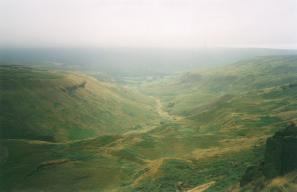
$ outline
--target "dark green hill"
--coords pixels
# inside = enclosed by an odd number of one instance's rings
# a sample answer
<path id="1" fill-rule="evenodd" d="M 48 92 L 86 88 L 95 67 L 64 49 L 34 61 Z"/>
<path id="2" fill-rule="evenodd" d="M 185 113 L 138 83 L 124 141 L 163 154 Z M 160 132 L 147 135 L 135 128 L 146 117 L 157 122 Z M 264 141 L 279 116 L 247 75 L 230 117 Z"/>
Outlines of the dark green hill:
<path id="1" fill-rule="evenodd" d="M 104 134 L 118 134 L 132 129 L 136 126 L 140 127 L 145 125 L 149 118 L 152 122 L 156 117 L 155 112 L 153 107 L 154 101 L 149 98 L 125 88 L 121 88 L 114 85 L 100 82 L 91 77 L 76 73 L 58 71 L 18 66 L 0 66 L 0 82 L 1 88 L 0 92 L 1 104 L 0 109 L 1 117 L 0 138 L 5 139 L 29 139 L 53 141 L 63 141 L 93 137 Z"/>

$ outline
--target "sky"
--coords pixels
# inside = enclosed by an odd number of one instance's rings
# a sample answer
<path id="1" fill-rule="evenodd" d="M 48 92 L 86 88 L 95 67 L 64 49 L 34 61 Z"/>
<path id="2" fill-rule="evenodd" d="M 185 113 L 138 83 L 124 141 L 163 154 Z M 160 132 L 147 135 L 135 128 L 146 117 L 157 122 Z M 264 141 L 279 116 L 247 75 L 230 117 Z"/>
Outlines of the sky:
<path id="1" fill-rule="evenodd" d="M 69 46 L 80 47 L 90 46 L 107 47 L 219 47 L 257 47 L 280 48 L 297 48 L 297 0 L 0 0 L 0 46 L 27 47 Z"/>

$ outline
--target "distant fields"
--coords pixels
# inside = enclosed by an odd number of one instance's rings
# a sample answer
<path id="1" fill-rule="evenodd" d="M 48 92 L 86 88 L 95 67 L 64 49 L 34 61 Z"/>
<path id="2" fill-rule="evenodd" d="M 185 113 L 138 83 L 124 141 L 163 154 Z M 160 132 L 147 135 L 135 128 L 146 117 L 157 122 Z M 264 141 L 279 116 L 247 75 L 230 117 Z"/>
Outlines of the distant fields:
<path id="1" fill-rule="evenodd" d="M 100 191 L 149 192 L 189 190 L 202 185 L 207 192 L 224 192 L 237 184 L 247 167 L 262 160 L 265 141 L 271 135 L 289 122 L 297 122 L 297 56 L 269 56 L 246 60 L 215 69 L 191 72 L 153 78 L 125 78 L 125 86 L 99 81 L 92 77 L 76 72 L 44 68 L 13 66 L 1 66 L 1 153 L 4 154 L 0 162 L 0 190 L 9 191 L 27 190 L 62 191 Z"/>

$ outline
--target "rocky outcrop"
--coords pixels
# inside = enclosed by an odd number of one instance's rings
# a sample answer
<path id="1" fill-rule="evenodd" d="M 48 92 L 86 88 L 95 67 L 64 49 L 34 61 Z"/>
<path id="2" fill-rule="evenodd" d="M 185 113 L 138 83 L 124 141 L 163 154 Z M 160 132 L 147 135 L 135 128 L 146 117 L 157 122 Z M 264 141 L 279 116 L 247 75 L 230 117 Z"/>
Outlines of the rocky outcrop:
<path id="1" fill-rule="evenodd" d="M 297 126 L 294 124 L 290 124 L 285 128 L 279 131 L 273 136 L 267 139 L 265 153 L 263 162 L 257 166 L 253 166 L 247 169 L 240 182 L 240 186 L 243 187 L 248 184 L 252 183 L 255 184 L 256 182 L 258 187 L 262 185 L 263 188 L 263 181 L 273 179 L 273 178 L 285 175 L 290 172 L 297 170 Z"/>
<path id="2" fill-rule="evenodd" d="M 85 81 L 79 84 L 74 85 L 66 87 L 67 88 L 62 88 L 62 91 L 67 92 L 70 96 L 71 94 L 71 96 L 75 94 L 76 91 L 80 88 L 85 88 L 87 82 Z"/>
<path id="3" fill-rule="evenodd" d="M 284 175 L 288 173 L 293 170 L 297 170 L 297 127 L 293 124 L 287 127 L 283 130 L 278 132 L 272 137 L 267 140 L 265 153 L 263 173 L 265 177 L 270 179 L 275 177 Z"/>

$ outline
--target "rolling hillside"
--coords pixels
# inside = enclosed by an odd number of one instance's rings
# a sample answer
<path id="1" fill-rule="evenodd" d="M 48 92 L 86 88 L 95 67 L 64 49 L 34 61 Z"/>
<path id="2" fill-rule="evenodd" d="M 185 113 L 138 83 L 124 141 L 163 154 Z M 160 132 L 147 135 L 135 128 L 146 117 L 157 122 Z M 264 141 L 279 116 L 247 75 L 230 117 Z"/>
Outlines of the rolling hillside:
<path id="1" fill-rule="evenodd" d="M 234 64 L 212 70 L 206 71 L 183 74 L 178 76 L 172 77 L 153 83 L 147 83 L 143 84 L 143 91 L 149 94 L 159 97 L 169 113 L 173 114 L 182 115 L 188 119 L 198 122 L 205 120 L 208 124 L 211 119 L 203 119 L 204 115 L 210 118 L 214 117 L 217 119 L 220 117 L 239 119 L 256 119 L 265 113 L 273 117 L 285 118 L 287 120 L 294 120 L 296 113 L 295 109 L 296 105 L 297 65 L 297 56 L 276 56 L 274 57 L 261 57 L 249 60 L 244 60 Z M 219 117 L 214 111 L 223 115 Z"/>
<path id="2" fill-rule="evenodd" d="M 1 138 L 0 157 L 0 190 L 8 191 L 19 190 L 70 191 L 81 190 L 90 191 L 153 192 L 168 191 L 191 192 L 195 191 L 220 192 L 231 190 L 239 184 L 248 167 L 259 164 L 264 158 L 266 139 L 291 122 L 296 124 L 297 110 L 297 56 L 276 56 L 274 57 L 262 57 L 241 61 L 237 63 L 211 70 L 168 76 L 159 79 L 134 83 L 124 88 L 100 82 L 81 74 L 41 69 L 10 67 L 2 67 L 2 81 L 16 83 L 13 87 L 7 84 L 2 97 L 7 100 L 3 105 L 24 101 L 10 95 L 22 95 L 12 88 L 18 86 L 28 95 L 25 101 L 32 105 L 33 101 L 28 99 L 33 95 L 39 106 L 47 106 L 42 109 L 35 109 L 34 114 L 47 114 L 47 118 L 37 117 L 47 123 L 42 129 L 51 133 L 52 129 L 46 129 L 52 124 L 61 122 L 59 118 L 63 115 L 70 119 L 65 125 L 73 123 L 81 128 L 78 136 L 84 135 L 83 140 L 71 141 L 71 127 L 55 129 L 54 140 L 50 141 L 32 127 L 17 126 L 21 121 L 10 121 L 15 123 L 15 130 L 28 130 L 39 137 L 27 136 L 25 140 L 15 136 L 11 138 L 7 136 Z M 6 107 L 6 124 L 10 125 L 8 109 L 20 110 L 20 118 L 24 114 L 31 114 L 34 108 L 18 105 L 10 105 L 10 108 Z M 91 128 L 86 126 L 84 119 L 90 112 L 104 118 L 100 121 L 90 121 Z M 52 97 L 63 105 L 64 113 L 56 110 Z M 110 119 L 99 115 L 101 109 L 111 113 Z M 97 130 L 96 134 L 85 135 L 85 129 Z M 295 177 L 294 171 L 291 175 L 286 176 L 291 182 Z M 11 79 L 12 74 L 22 80 Z M 55 121 L 45 121 L 49 116 Z M 45 110 L 54 110 L 53 114 Z M 137 94 L 138 90 L 145 94 Z M 31 77 L 23 80 L 24 76 Z"/>

